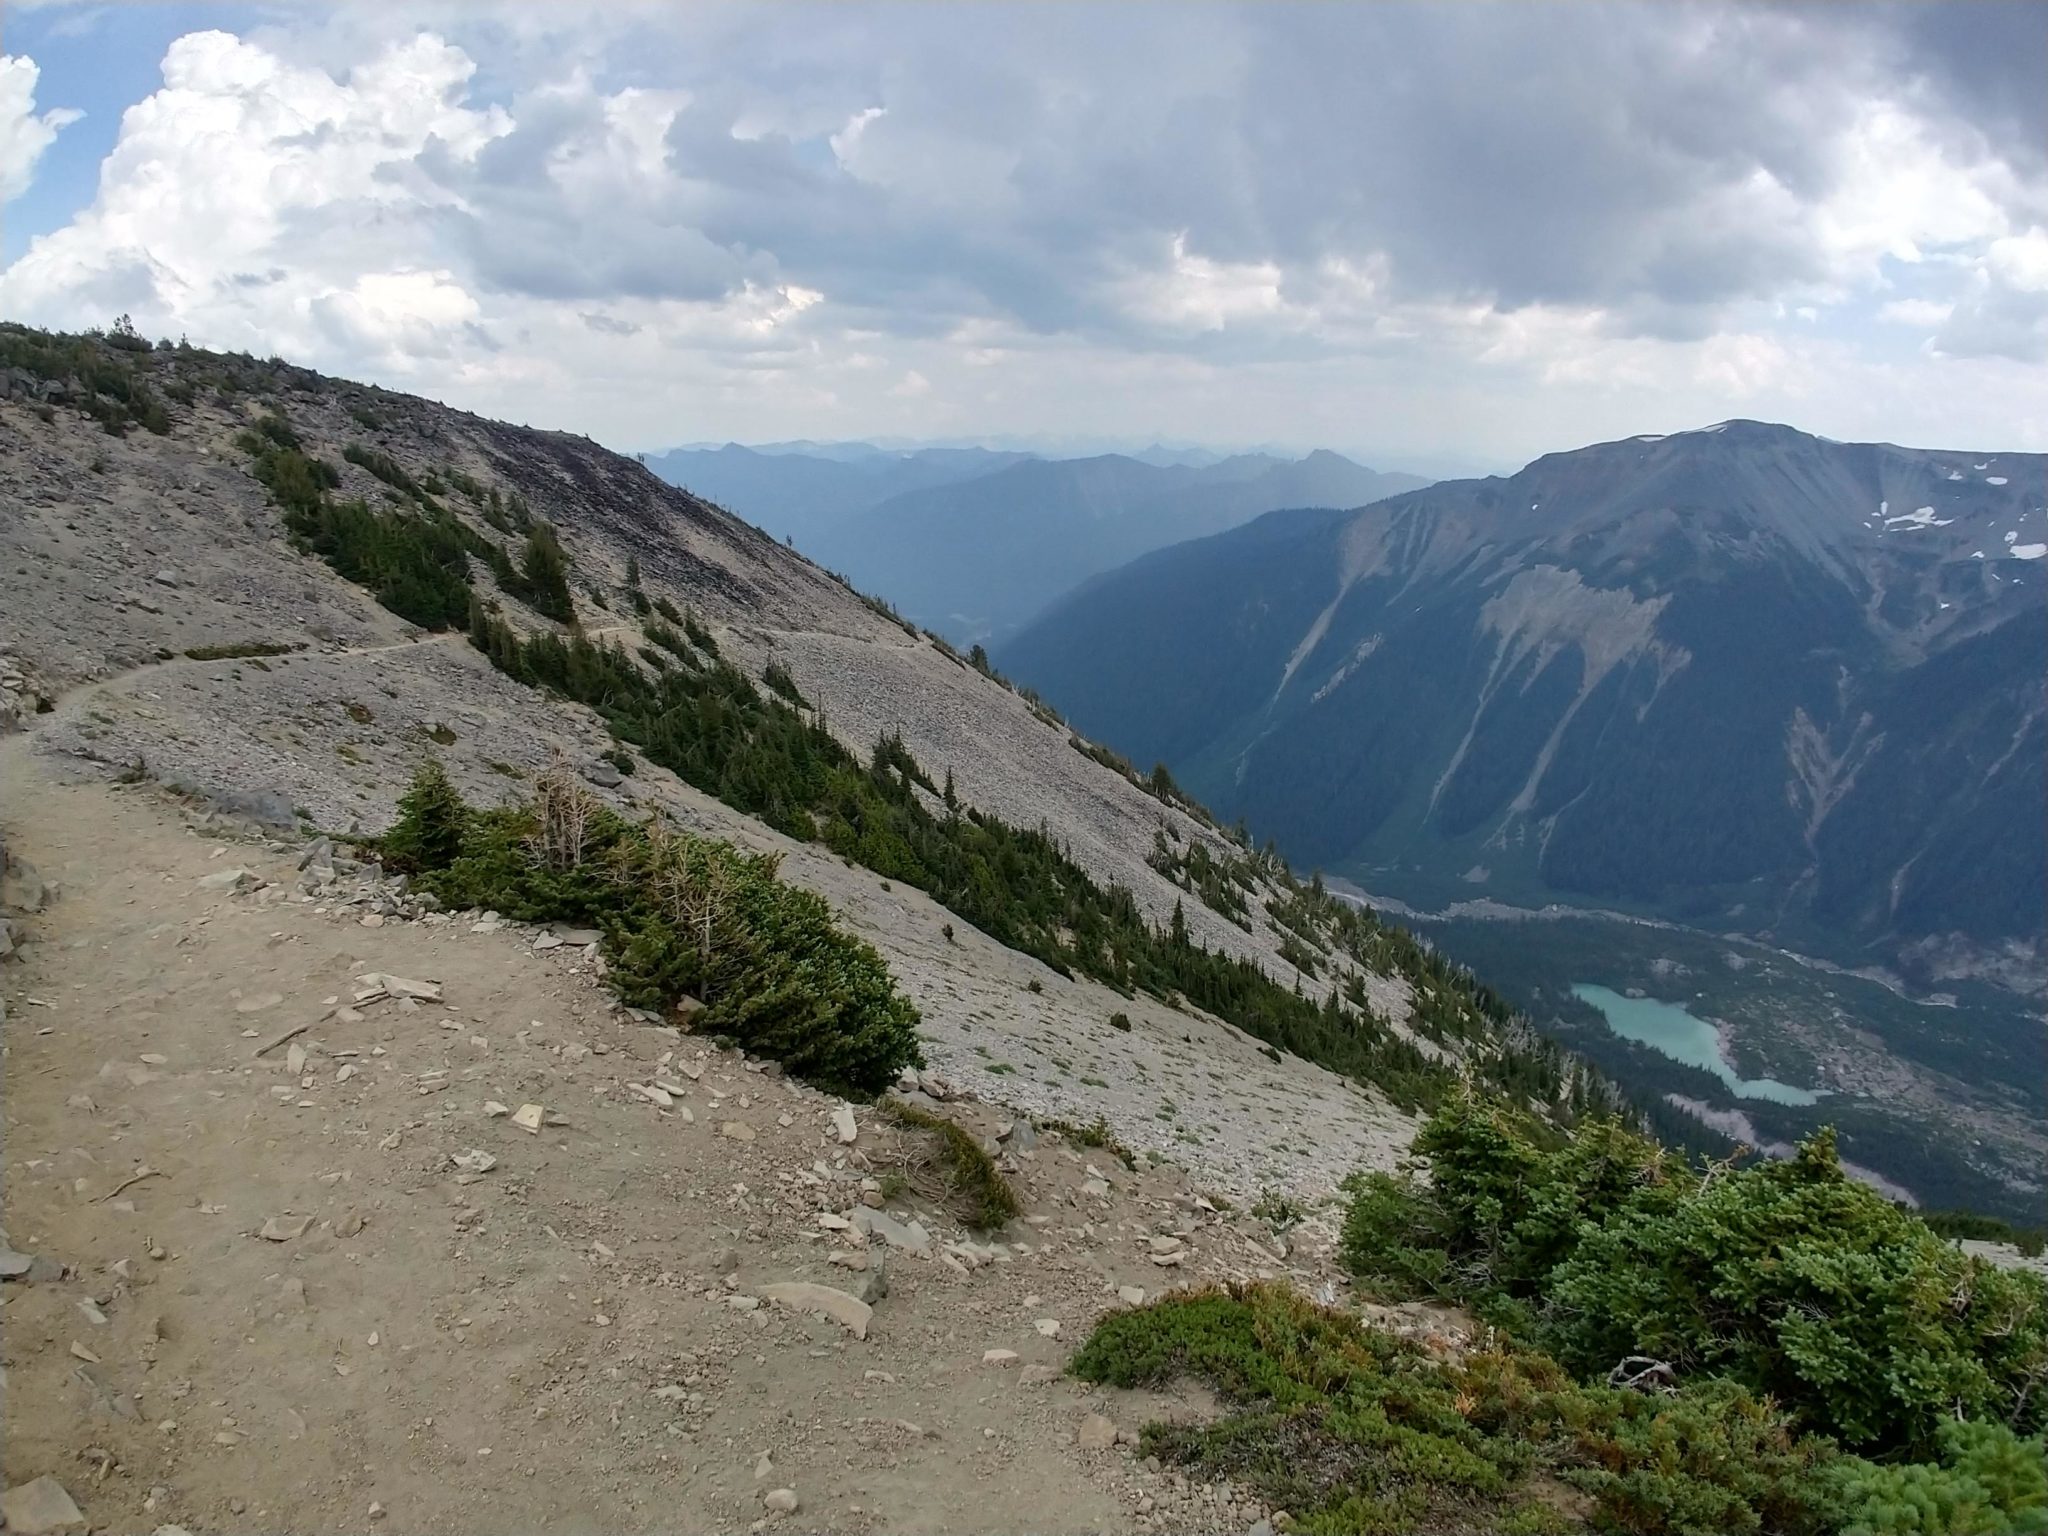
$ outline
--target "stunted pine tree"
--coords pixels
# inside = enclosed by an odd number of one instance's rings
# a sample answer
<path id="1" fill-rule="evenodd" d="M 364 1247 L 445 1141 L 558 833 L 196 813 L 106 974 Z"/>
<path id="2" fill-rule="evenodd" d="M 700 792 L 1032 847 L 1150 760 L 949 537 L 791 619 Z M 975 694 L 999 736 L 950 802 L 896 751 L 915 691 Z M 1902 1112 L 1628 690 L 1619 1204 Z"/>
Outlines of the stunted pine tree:
<path id="1" fill-rule="evenodd" d="M 552 525 L 543 522 L 535 524 L 528 536 L 522 556 L 520 571 L 526 601 L 536 612 L 565 623 L 575 619 L 574 603 L 568 583 L 568 561 Z"/>

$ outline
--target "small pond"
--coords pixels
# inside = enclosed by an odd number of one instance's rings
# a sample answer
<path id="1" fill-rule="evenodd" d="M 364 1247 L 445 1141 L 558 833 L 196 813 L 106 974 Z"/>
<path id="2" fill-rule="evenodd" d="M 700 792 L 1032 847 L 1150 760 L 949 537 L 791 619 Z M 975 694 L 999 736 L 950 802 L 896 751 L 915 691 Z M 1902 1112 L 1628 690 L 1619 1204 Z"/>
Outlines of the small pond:
<path id="1" fill-rule="evenodd" d="M 1678 1005 L 1653 999 L 1626 997 L 1603 985 L 1573 984 L 1573 994 L 1598 1009 L 1615 1035 L 1648 1045 L 1678 1062 L 1714 1073 L 1738 1098 L 1766 1100 L 1791 1105 L 1812 1105 L 1821 1095 L 1770 1079 L 1745 1079 L 1738 1076 L 1721 1054 L 1716 1028 Z"/>

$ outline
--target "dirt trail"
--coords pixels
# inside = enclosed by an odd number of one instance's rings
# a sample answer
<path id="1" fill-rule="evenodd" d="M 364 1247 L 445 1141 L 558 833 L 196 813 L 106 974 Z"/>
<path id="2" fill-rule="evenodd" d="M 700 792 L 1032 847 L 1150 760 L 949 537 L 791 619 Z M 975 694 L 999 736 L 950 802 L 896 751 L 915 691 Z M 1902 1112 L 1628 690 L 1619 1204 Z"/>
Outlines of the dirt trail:
<path id="1" fill-rule="evenodd" d="M 200 835 L 159 790 L 50 782 L 17 737 L 0 743 L 0 816 L 10 848 L 60 888 L 5 969 L 5 1229 L 10 1246 L 64 1267 L 4 1284 L 5 1484 L 56 1476 L 98 1529 L 475 1531 L 784 1530 L 1244 1530 L 1265 1511 L 1182 1487 L 1123 1448 L 1082 1449 L 1075 1437 L 1091 1410 L 1132 1429 L 1161 1412 L 1203 1412 L 1199 1401 L 1110 1400 L 1056 1373 L 1120 1288 L 1275 1270 L 1256 1223 L 1203 1210 L 1176 1168 L 1129 1173 L 1113 1157 L 1044 1139 L 1013 1156 L 1026 1215 L 983 1247 L 930 1207 L 892 1206 L 931 1231 L 930 1255 L 859 1244 L 830 1220 L 861 1209 L 862 1187 L 907 1155 L 902 1133 L 861 1106 L 851 1147 L 834 1133 L 833 1100 L 613 1008 L 585 949 L 459 918 L 379 922 L 296 895 L 291 851 Z M 859 1283 L 829 1256 L 887 1250 L 886 1285 L 863 1339 L 836 1322 L 763 1299 L 776 1282 Z M 437 981 L 442 1002 L 351 1001 L 370 972 Z M 485 1103 L 545 1105 L 556 1123 L 531 1136 Z M 251 895 L 206 889 L 202 878 L 241 866 L 271 883 Z M 1010 1119 L 992 1105 L 945 1106 L 985 1137 Z M 664 1110 L 626 1087 L 659 1077 L 685 1090 Z M 1174 1268 L 1152 1263 L 1148 1238 L 1182 1238 Z M 1294 1256 L 1297 1277 L 1316 1284 L 1320 1260 Z M 794 1514 L 763 1502 L 782 1488 L 797 1495 Z"/>

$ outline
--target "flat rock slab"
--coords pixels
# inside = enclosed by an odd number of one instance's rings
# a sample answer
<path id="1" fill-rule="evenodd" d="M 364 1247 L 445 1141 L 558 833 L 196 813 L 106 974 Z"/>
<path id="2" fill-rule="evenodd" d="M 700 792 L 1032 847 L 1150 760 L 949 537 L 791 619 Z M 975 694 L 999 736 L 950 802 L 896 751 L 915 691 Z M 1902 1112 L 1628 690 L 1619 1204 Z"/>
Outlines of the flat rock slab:
<path id="1" fill-rule="evenodd" d="M 53 1477 L 45 1475 L 0 1493 L 0 1517 L 4 1517 L 6 1530 L 13 1536 L 48 1536 L 52 1533 L 83 1531 L 88 1522 L 63 1486 Z"/>
<path id="2" fill-rule="evenodd" d="M 915 1253 L 928 1255 L 932 1248 L 932 1238 L 919 1221 L 900 1222 L 884 1213 L 863 1206 L 855 1208 L 851 1216 L 856 1227 L 870 1237 L 879 1237 L 892 1246 Z"/>
<path id="3" fill-rule="evenodd" d="M 844 1291 L 812 1282 L 782 1282 L 761 1287 L 761 1295 L 767 1300 L 795 1309 L 817 1312 L 838 1322 L 857 1338 L 865 1340 L 873 1309 L 865 1302 Z"/>

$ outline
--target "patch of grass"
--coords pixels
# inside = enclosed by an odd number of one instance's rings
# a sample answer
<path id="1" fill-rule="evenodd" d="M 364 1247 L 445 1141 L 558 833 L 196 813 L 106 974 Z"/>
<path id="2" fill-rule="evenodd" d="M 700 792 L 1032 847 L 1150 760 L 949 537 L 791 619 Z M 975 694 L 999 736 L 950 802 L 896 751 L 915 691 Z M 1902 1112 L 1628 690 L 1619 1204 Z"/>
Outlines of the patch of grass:
<path id="1" fill-rule="evenodd" d="M 955 1122 L 894 1098 L 883 1099 L 882 1109 L 900 1123 L 931 1134 L 930 1153 L 903 1171 L 910 1185 L 947 1208 L 977 1230 L 995 1230 L 1015 1218 L 1020 1208 L 1014 1190 L 976 1139 Z"/>
<path id="2" fill-rule="evenodd" d="M 1138 1163 L 1135 1154 L 1114 1135 L 1103 1117 L 1099 1116 L 1092 1122 L 1083 1126 L 1061 1119 L 1043 1119 L 1036 1122 L 1039 1129 L 1059 1134 L 1071 1144 L 1082 1148 L 1107 1150 L 1134 1171 Z M 1083 1077 L 1082 1082 L 1092 1086 L 1107 1087 L 1101 1080 Z"/>
<path id="3" fill-rule="evenodd" d="M 450 746 L 458 739 L 457 733 L 443 723 L 437 722 L 422 733 L 439 746 Z"/>
<path id="4" fill-rule="evenodd" d="M 1266 1189 L 1251 1208 L 1251 1213 L 1277 1234 L 1283 1233 L 1300 1224 L 1308 1212 L 1302 1204 L 1278 1189 Z"/>
<path id="5" fill-rule="evenodd" d="M 289 654 L 304 648 L 302 644 L 290 643 L 244 642 L 240 643 L 190 648 L 183 652 L 185 658 L 197 661 L 208 661 L 279 656 Z"/>

